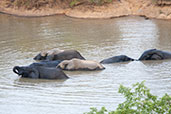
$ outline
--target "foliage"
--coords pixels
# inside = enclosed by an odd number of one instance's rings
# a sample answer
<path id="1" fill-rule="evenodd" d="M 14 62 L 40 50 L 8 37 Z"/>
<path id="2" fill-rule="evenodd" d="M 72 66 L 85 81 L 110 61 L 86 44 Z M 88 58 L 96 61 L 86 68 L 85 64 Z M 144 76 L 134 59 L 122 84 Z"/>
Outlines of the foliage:
<path id="1" fill-rule="evenodd" d="M 100 5 L 104 4 L 105 3 L 109 3 L 113 1 L 111 0 L 72 0 L 70 3 L 70 7 L 77 6 L 75 5 L 80 4 L 86 2 L 91 4 Z"/>
<path id="2" fill-rule="evenodd" d="M 158 4 L 157 3 L 158 0 L 152 0 L 150 1 L 154 4 Z"/>
<path id="3" fill-rule="evenodd" d="M 19 7 L 17 8 L 22 7 L 23 7 L 27 9 L 31 9 L 36 8 L 37 9 L 43 6 L 47 6 L 45 5 L 51 6 L 56 5 L 54 4 L 58 1 L 56 0 L 7 0 L 7 3 L 12 6 Z"/>
<path id="4" fill-rule="evenodd" d="M 153 4 L 160 6 L 169 5 L 170 7 L 171 3 L 171 0 L 151 0 Z"/>
<path id="5" fill-rule="evenodd" d="M 125 88 L 122 84 L 121 86 L 120 84 L 119 93 L 123 94 L 126 99 L 123 103 L 119 104 L 116 110 L 114 111 L 106 111 L 108 110 L 104 107 L 102 107 L 99 111 L 95 108 L 89 108 L 92 110 L 89 112 L 84 114 L 171 114 L 171 96 L 170 96 L 166 94 L 161 98 L 159 98 L 156 96 L 151 94 L 149 89 L 144 85 L 144 80 L 143 82 L 134 84 L 132 88 L 126 87 Z"/>
<path id="6" fill-rule="evenodd" d="M 70 3 L 70 7 L 72 7 L 76 5 L 79 1 L 77 0 L 72 0 Z"/>
<path id="7" fill-rule="evenodd" d="M 88 0 L 91 2 L 89 3 L 93 3 L 96 4 L 101 5 L 105 3 L 109 3 L 113 1 L 111 0 Z"/>
<path id="8" fill-rule="evenodd" d="M 60 5 L 58 4 L 64 5 L 66 2 L 67 6 L 73 7 L 74 6 L 75 6 L 85 3 L 96 5 L 103 5 L 103 4 L 112 2 L 114 0 L 5 0 L 7 1 L 7 5 L 10 6 L 18 7 L 18 8 L 22 7 L 28 9 L 34 9 L 32 8 L 38 9 L 43 6 L 43 7 L 45 6 L 52 7 L 56 5 L 56 4 Z M 156 5 L 171 5 L 171 0 L 151 0 L 152 3 Z M 116 0 L 119 1 L 121 0 Z"/>
<path id="9" fill-rule="evenodd" d="M 66 4 L 70 6 L 71 7 L 84 3 L 94 4 L 97 5 L 101 5 L 105 3 L 112 2 L 112 0 L 6 0 L 8 5 L 8 6 L 12 6 L 20 8 L 21 7 L 28 9 L 34 9 L 32 8 L 38 9 L 43 6 L 53 7 L 54 5 L 59 4 L 63 5 Z"/>

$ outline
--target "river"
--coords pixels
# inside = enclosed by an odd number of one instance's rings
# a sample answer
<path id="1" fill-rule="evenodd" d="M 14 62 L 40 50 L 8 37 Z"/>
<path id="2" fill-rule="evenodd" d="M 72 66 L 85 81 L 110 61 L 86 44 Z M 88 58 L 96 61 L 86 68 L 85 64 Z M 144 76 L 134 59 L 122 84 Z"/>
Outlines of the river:
<path id="1" fill-rule="evenodd" d="M 145 85 L 149 87 L 154 95 L 162 96 L 166 93 L 171 94 L 171 60 L 153 61 L 141 62 L 139 61 L 120 63 L 105 65 L 106 69 L 102 71 L 80 71 L 64 72 L 71 78 L 65 81 L 57 80 L 39 80 L 21 78 L 12 72 L 12 68 L 17 65 L 28 65 L 34 62 L 32 58 L 42 50 L 57 48 L 62 49 L 74 49 L 79 51 L 86 59 L 100 61 L 106 58 L 122 54 L 128 55 L 133 58 L 138 59 L 145 50 L 154 48 L 169 51 L 171 51 L 171 20 L 158 20 L 152 19 L 146 20 L 141 17 L 127 17 L 108 19 L 77 19 L 59 15 L 47 17 L 33 18 L 16 17 L 8 15 L 0 14 L 0 92 L 0 113 L 3 114 L 81 114 L 90 110 L 89 107 L 95 107 L 99 108 L 104 106 L 109 110 L 115 110 L 118 104 L 124 101 L 124 99 L 122 95 L 118 93 L 118 89 L 121 84 L 128 87 L 137 82 L 146 81 Z"/>

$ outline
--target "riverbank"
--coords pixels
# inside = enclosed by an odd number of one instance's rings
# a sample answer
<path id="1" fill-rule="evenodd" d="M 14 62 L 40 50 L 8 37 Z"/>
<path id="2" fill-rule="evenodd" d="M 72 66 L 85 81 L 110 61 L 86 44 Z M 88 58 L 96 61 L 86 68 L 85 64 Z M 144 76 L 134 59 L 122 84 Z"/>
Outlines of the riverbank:
<path id="1" fill-rule="evenodd" d="M 161 6 L 156 5 L 149 0 L 150 1 L 138 0 L 120 0 L 122 1 L 114 0 L 113 2 L 104 4 L 105 5 L 95 5 L 84 3 L 83 3 L 72 8 L 68 6 L 67 7 L 65 3 L 65 7 L 59 3 L 49 7 L 50 6 L 43 6 L 37 9 L 34 8 L 29 10 L 21 7 L 19 8 L 15 7 L 11 7 L 7 5 L 6 1 L 1 0 L 3 1 L 0 2 L 0 12 L 13 15 L 20 16 L 26 16 L 30 17 L 41 16 L 48 16 L 52 15 L 63 14 L 67 16 L 78 18 L 110 18 L 126 16 L 130 15 L 134 15 L 143 16 L 148 18 L 165 19 L 171 19 L 171 5 L 167 5 Z"/>

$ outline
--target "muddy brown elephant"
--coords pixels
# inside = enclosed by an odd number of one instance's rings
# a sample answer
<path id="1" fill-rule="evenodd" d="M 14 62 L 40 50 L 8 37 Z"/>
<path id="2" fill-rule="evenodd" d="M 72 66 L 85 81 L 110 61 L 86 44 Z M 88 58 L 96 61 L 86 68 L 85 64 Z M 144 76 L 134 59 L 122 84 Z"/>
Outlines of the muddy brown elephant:
<path id="1" fill-rule="evenodd" d="M 104 67 L 100 64 L 100 63 L 96 61 L 86 60 L 82 60 L 74 58 L 74 59 L 69 60 L 65 60 L 60 63 L 57 67 L 57 68 L 61 68 L 63 70 L 68 70 L 72 71 L 77 70 L 84 70 L 89 71 L 98 70 L 102 70 L 106 68 Z"/>

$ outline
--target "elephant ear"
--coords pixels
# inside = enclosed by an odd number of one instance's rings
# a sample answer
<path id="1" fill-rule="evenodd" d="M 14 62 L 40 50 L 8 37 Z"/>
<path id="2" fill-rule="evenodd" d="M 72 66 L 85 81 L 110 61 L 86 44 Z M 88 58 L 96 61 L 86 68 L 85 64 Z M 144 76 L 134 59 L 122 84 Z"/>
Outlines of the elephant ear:
<path id="1" fill-rule="evenodd" d="M 54 56 L 55 55 L 48 55 L 46 58 L 46 60 L 51 61 L 53 60 Z"/>
<path id="2" fill-rule="evenodd" d="M 59 64 L 58 67 L 64 70 L 66 70 L 68 65 L 69 60 L 65 60 Z"/>
<path id="3" fill-rule="evenodd" d="M 39 73 L 37 69 L 35 68 L 33 68 L 29 75 L 30 78 L 39 78 Z"/>
<path id="4" fill-rule="evenodd" d="M 36 60 L 40 60 L 41 56 L 40 52 L 39 54 L 34 57 L 33 59 Z"/>
<path id="5" fill-rule="evenodd" d="M 155 53 L 156 51 L 156 49 L 150 49 L 143 52 L 143 53 L 138 60 L 150 60 L 151 55 Z"/>

